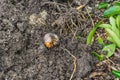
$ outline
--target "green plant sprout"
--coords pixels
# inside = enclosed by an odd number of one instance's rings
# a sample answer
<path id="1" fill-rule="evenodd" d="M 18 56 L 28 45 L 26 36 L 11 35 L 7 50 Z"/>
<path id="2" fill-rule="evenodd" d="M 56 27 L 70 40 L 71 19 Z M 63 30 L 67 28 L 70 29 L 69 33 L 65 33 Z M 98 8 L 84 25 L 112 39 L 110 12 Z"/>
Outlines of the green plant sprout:
<path id="1" fill-rule="evenodd" d="M 103 54 L 99 54 L 96 52 L 92 52 L 93 55 L 100 61 L 102 61 L 104 59 L 104 55 Z"/>
<path id="2" fill-rule="evenodd" d="M 120 71 L 116 70 L 112 70 L 112 74 L 118 78 L 120 79 Z"/>
<path id="3" fill-rule="evenodd" d="M 105 11 L 103 14 L 104 17 L 108 17 L 120 14 L 120 2 L 116 2 L 118 1 L 114 2 L 114 5 L 106 10 Z"/>
<path id="4" fill-rule="evenodd" d="M 114 5 L 106 10 L 104 11 L 103 16 L 103 17 L 107 17 L 109 20 L 109 24 L 103 23 L 101 24 L 100 22 L 96 23 L 96 24 L 90 32 L 87 37 L 86 45 L 87 43 L 87 45 L 91 44 L 95 33 L 97 29 L 101 28 L 105 30 L 107 34 L 107 38 L 105 38 L 109 43 L 110 44 L 104 43 L 104 42 L 102 38 L 100 37 L 97 38 L 99 44 L 103 46 L 102 47 L 101 52 L 105 51 L 106 53 L 106 55 L 100 54 L 96 53 L 98 52 L 93 51 L 92 54 L 100 61 L 104 60 L 105 56 L 106 58 L 110 58 L 115 52 L 116 48 L 120 48 L 120 2 L 114 2 Z M 120 79 L 120 71 L 118 70 L 112 70 L 112 74 L 116 77 Z M 106 4 L 104 3 L 105 4 L 100 4 L 99 7 L 99 9 L 104 8 L 107 6 L 107 2 Z"/>
<path id="5" fill-rule="evenodd" d="M 101 22 L 96 23 L 96 24 L 90 32 L 87 37 L 87 41 L 86 44 L 89 45 L 92 41 L 95 33 L 97 29 L 102 28 L 105 30 L 108 36 L 108 37 L 104 39 L 106 39 L 111 43 L 109 44 L 105 44 L 103 40 L 101 39 L 103 38 L 98 37 L 98 43 L 102 45 L 102 49 L 101 50 L 102 52 L 105 51 L 107 52 L 107 54 L 103 56 L 102 54 L 102 56 L 94 52 L 92 53 L 99 59 L 97 60 L 102 60 L 105 58 L 100 58 L 105 56 L 107 58 L 111 57 L 114 53 L 116 49 L 116 48 L 120 48 L 120 2 L 114 2 L 114 5 L 106 10 L 105 11 L 103 14 L 104 17 L 109 17 L 109 24 L 103 23 L 102 25 Z"/>
<path id="6" fill-rule="evenodd" d="M 108 58 L 112 56 L 114 54 L 116 47 L 120 48 L 120 28 L 119 30 L 120 26 L 119 28 L 120 24 L 120 15 L 119 15 L 115 18 L 111 16 L 109 19 L 110 24 L 103 24 L 99 25 L 100 28 L 104 28 L 108 35 L 107 40 L 111 42 L 111 44 L 105 45 L 102 50 L 103 51 L 107 51 L 107 53 L 106 57 Z"/>
<path id="7" fill-rule="evenodd" d="M 89 44 L 92 42 L 94 35 L 98 27 L 101 23 L 102 22 L 97 22 L 93 28 L 88 35 L 86 44 L 88 45 Z"/>
<path id="8" fill-rule="evenodd" d="M 99 9 L 103 9 L 108 7 L 109 4 L 107 2 L 103 2 L 99 4 L 98 7 Z"/>

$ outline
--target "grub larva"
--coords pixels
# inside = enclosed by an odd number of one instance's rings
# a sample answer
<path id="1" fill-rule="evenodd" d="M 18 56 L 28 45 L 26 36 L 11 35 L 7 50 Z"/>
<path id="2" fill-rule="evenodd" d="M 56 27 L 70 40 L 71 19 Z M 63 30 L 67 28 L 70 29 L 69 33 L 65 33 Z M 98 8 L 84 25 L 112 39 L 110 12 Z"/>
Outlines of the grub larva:
<path id="1" fill-rule="evenodd" d="M 52 47 L 57 45 L 58 43 L 59 45 L 59 38 L 56 34 L 52 33 L 47 33 L 46 35 L 45 33 L 44 39 L 44 43 L 47 48 L 52 48 Z"/>

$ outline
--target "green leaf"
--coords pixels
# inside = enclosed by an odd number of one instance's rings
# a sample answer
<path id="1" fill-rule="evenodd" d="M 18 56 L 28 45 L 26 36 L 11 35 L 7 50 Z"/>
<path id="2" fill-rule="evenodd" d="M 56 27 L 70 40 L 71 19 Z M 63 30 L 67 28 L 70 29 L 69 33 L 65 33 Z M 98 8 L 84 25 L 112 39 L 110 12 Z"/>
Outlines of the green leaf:
<path id="1" fill-rule="evenodd" d="M 107 28 L 111 29 L 113 27 L 109 24 L 101 24 L 97 27 L 103 28 Z"/>
<path id="2" fill-rule="evenodd" d="M 120 2 L 116 1 L 114 2 L 114 6 L 120 6 Z"/>
<path id="3" fill-rule="evenodd" d="M 109 36 L 108 35 L 107 40 L 114 43 L 113 39 Z"/>
<path id="4" fill-rule="evenodd" d="M 114 44 L 108 44 L 110 45 L 105 45 L 102 50 L 103 51 L 107 51 L 107 55 L 106 56 L 107 58 L 111 57 L 114 53 L 116 48 L 116 45 Z"/>
<path id="5" fill-rule="evenodd" d="M 110 23 L 112 26 L 112 32 L 113 30 L 115 34 L 116 32 L 116 34 L 119 38 L 119 31 L 116 24 L 116 20 L 111 16 L 109 19 Z"/>
<path id="6" fill-rule="evenodd" d="M 104 45 L 103 39 L 101 37 L 97 37 L 99 38 L 97 39 L 99 44 Z"/>
<path id="7" fill-rule="evenodd" d="M 120 14 L 120 6 L 113 6 L 111 7 L 106 10 L 105 11 L 103 14 L 104 17 L 108 17 Z"/>
<path id="8" fill-rule="evenodd" d="M 88 35 L 87 40 L 87 45 L 91 43 L 94 35 L 96 31 L 97 28 L 93 28 Z"/>
<path id="9" fill-rule="evenodd" d="M 116 28 L 116 21 L 112 16 L 109 18 L 110 23 L 114 29 L 115 26 Z"/>
<path id="10" fill-rule="evenodd" d="M 100 61 L 102 61 L 104 59 L 104 55 L 101 54 L 101 55 L 95 52 L 92 52 L 93 55 Z"/>
<path id="11" fill-rule="evenodd" d="M 117 46 L 118 47 L 120 48 L 120 40 L 118 36 L 110 29 L 107 28 L 105 29 L 109 35 L 109 37 L 111 37 L 114 42 Z"/>
<path id="12" fill-rule="evenodd" d="M 102 22 L 97 22 L 95 25 L 95 26 L 90 32 L 87 37 L 87 41 L 86 44 L 89 45 L 92 41 L 94 35 L 98 27 L 101 23 Z"/>
<path id="13" fill-rule="evenodd" d="M 117 27 L 119 30 L 120 32 L 120 16 L 119 14 L 116 18 L 116 21 Z"/>
<path id="14" fill-rule="evenodd" d="M 112 74 L 116 77 L 120 79 L 120 71 L 116 70 L 112 70 Z"/>
<path id="15" fill-rule="evenodd" d="M 103 2 L 99 4 L 98 7 L 99 9 L 103 9 L 108 7 L 108 3 L 107 2 Z"/>

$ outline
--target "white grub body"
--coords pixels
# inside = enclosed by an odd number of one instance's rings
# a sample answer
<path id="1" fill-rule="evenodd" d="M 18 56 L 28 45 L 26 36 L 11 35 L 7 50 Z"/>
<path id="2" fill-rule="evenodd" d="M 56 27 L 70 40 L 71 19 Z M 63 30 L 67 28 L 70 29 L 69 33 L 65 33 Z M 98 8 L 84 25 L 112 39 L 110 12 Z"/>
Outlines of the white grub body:
<path id="1" fill-rule="evenodd" d="M 47 33 L 46 35 L 45 33 L 44 39 L 44 43 L 47 48 L 50 48 L 58 44 L 59 42 L 59 38 L 56 34 L 52 33 Z"/>

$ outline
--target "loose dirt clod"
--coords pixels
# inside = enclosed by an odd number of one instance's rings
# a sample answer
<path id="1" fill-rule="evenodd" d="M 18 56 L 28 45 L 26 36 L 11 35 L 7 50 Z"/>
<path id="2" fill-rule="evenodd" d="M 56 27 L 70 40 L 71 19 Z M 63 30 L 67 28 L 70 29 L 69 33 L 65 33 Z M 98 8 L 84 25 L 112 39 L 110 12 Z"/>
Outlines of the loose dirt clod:
<path id="1" fill-rule="evenodd" d="M 33 25 L 36 25 L 37 24 L 41 26 L 44 25 L 46 25 L 47 14 L 48 15 L 46 11 L 45 10 L 43 11 L 38 14 L 32 13 L 34 14 L 30 15 L 29 20 L 30 20 L 29 23 Z"/>

